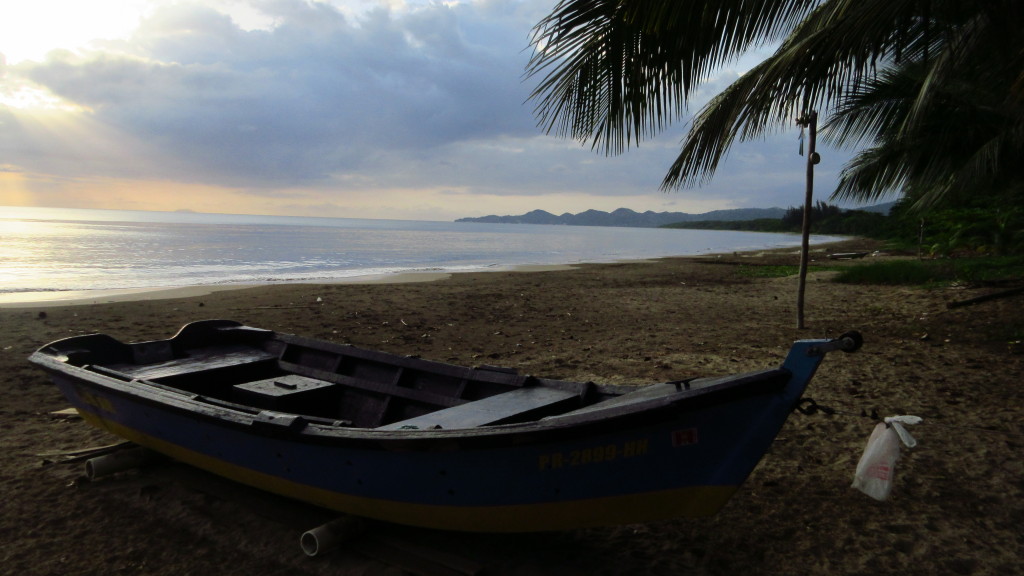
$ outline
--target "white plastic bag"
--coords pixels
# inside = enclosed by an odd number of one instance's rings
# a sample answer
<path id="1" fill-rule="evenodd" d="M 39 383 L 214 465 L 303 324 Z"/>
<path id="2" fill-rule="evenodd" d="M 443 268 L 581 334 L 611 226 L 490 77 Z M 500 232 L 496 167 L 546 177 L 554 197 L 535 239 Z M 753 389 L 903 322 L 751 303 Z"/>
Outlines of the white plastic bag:
<path id="1" fill-rule="evenodd" d="M 884 419 L 884 423 L 892 426 L 902 442 L 909 448 L 913 448 L 918 444 L 905 428 L 903 424 L 913 425 L 918 424 L 922 421 L 921 417 L 911 415 L 890 416 Z"/>
<path id="2" fill-rule="evenodd" d="M 900 456 L 900 442 L 912 448 L 918 443 L 906 430 L 902 424 L 920 424 L 921 418 L 914 416 L 895 416 L 886 418 L 884 423 L 877 424 L 870 437 L 856 469 L 855 476 L 852 486 L 878 501 L 884 501 L 889 497 L 894 479 L 896 464 Z"/>

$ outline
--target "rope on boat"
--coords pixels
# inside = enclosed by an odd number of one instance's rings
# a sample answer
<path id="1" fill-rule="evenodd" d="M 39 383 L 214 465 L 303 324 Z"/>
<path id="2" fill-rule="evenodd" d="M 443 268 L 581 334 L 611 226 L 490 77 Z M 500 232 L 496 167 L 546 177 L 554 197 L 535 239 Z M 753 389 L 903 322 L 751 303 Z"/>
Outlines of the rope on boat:
<path id="1" fill-rule="evenodd" d="M 793 409 L 805 415 L 812 415 L 821 412 L 828 415 L 831 415 L 839 413 L 835 409 L 818 404 L 814 399 L 807 397 L 803 397 Z"/>

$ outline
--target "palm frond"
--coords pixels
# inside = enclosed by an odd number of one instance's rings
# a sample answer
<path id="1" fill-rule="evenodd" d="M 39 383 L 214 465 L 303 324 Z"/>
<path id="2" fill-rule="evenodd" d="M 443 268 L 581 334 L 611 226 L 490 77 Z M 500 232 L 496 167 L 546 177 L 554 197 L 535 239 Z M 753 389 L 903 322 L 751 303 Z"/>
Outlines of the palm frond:
<path id="1" fill-rule="evenodd" d="M 778 49 L 705 105 L 693 119 L 683 145 L 661 186 L 666 189 L 703 183 L 710 179 L 735 142 L 762 137 L 769 132 L 791 126 L 795 118 L 813 109 L 822 112 L 824 141 L 839 146 L 871 145 L 845 167 L 834 198 L 874 199 L 904 191 L 923 205 L 970 192 L 971 187 L 1024 188 L 1019 159 L 1024 149 L 1024 52 L 1019 30 L 1024 29 L 1024 1 L 1006 0 L 560 0 L 553 13 L 537 25 L 531 40 L 535 51 L 527 69 L 527 77 L 541 79 L 531 96 L 540 125 L 549 132 L 586 142 L 609 155 L 655 135 L 683 114 L 696 89 L 718 69 L 753 47 L 778 40 Z"/>
<path id="2" fill-rule="evenodd" d="M 824 4 L 807 17 L 771 57 L 754 67 L 706 105 L 695 117 L 680 153 L 662 183 L 662 188 L 667 189 L 703 183 L 710 178 L 734 141 L 759 138 L 769 131 L 790 125 L 797 116 L 807 111 L 836 104 L 864 82 L 874 69 L 876 61 L 891 51 L 891 28 L 878 29 L 878 19 L 896 21 L 903 18 L 902 3 L 888 0 L 835 0 Z M 833 58 L 822 58 L 820 54 L 831 54 Z"/>
<path id="3" fill-rule="evenodd" d="M 904 162 L 903 151 L 896 146 L 874 147 L 863 150 L 847 163 L 841 172 L 839 182 L 835 191 L 831 194 L 830 199 L 834 201 L 855 200 L 863 202 L 875 202 L 898 195 L 910 176 L 910 166 Z"/>
<path id="4" fill-rule="evenodd" d="M 899 131 L 920 92 L 921 77 L 926 72 L 922 64 L 914 62 L 895 68 L 889 68 L 851 88 L 844 99 L 831 111 L 831 115 L 822 125 L 819 133 L 824 143 L 839 147 L 858 147 L 878 140 L 889 134 Z"/>
<path id="5" fill-rule="evenodd" d="M 876 176 L 884 170 L 902 175 L 901 190 L 915 199 L 915 206 L 920 209 L 939 204 L 949 199 L 968 197 L 982 191 L 994 191 L 1017 185 L 1024 177 L 1018 161 L 1024 149 L 1024 121 L 1012 118 L 1000 107 L 991 105 L 991 94 L 962 78 L 932 93 L 926 100 L 931 105 L 917 109 L 914 121 L 896 122 L 905 115 L 896 114 L 886 123 L 879 123 L 872 137 L 877 146 L 861 154 L 844 168 L 839 186 L 834 194 L 835 199 L 875 200 L 896 190 L 892 181 L 883 181 Z M 908 110 L 918 101 L 909 89 L 901 87 L 904 108 Z M 850 116 L 843 114 L 835 118 L 839 123 L 855 121 L 856 111 Z M 882 93 L 895 91 L 883 83 L 876 88 Z M 904 81 L 907 77 L 894 74 L 887 77 Z M 886 161 L 892 166 L 881 166 Z M 870 156 L 872 164 L 865 162 Z"/>
<path id="6" fill-rule="evenodd" d="M 527 77 L 542 77 L 530 98 L 537 102 L 535 110 L 540 126 L 550 133 L 592 143 L 593 147 L 608 153 L 619 153 L 632 144 L 653 136 L 685 112 L 686 102 L 715 69 L 734 59 L 753 46 L 769 42 L 783 35 L 816 4 L 816 0 L 718 0 L 704 2 L 693 0 L 561 0 L 552 13 L 535 27 L 531 41 L 535 51 L 527 67 Z"/>

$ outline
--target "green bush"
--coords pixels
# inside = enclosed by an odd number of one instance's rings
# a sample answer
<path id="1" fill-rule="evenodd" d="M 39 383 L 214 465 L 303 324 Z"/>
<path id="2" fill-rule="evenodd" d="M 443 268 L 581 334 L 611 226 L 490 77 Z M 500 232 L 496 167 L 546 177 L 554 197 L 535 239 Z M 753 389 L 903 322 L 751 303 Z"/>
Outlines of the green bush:
<path id="1" fill-rule="evenodd" d="M 994 282 L 1024 278 L 1024 257 L 981 257 L 927 260 L 901 260 L 869 263 L 846 268 L 835 278 L 836 282 L 858 284 L 915 285 L 941 284 L 954 282 L 971 283 Z"/>
<path id="2" fill-rule="evenodd" d="M 929 262 L 914 260 L 900 260 L 859 265 L 844 269 L 835 279 L 835 282 L 855 284 L 912 285 L 920 285 L 951 280 L 949 272 Z"/>

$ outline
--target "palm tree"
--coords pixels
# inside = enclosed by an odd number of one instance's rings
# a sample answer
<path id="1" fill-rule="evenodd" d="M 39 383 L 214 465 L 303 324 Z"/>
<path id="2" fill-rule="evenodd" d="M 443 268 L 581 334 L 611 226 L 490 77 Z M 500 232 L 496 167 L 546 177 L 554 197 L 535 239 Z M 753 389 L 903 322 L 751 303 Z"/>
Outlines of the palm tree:
<path id="1" fill-rule="evenodd" d="M 720 67 L 753 48 L 779 42 L 777 50 L 710 101 L 695 117 L 680 152 L 661 184 L 664 189 L 700 184 L 711 178 L 732 144 L 801 122 L 815 126 L 819 110 L 834 111 L 838 118 L 824 125 L 826 135 L 838 146 L 870 140 L 877 145 L 859 155 L 846 167 L 837 197 L 873 198 L 909 187 L 923 205 L 934 203 L 979 181 L 1015 188 L 1022 180 L 1014 159 L 1024 150 L 1024 65 L 1024 1 L 1007 0 L 563 0 L 535 28 L 532 42 L 536 51 L 527 68 L 528 75 L 542 77 L 532 96 L 540 123 L 550 132 L 584 141 L 611 155 L 653 136 L 683 114 L 694 90 Z M 936 124 L 952 101 L 971 104 L 975 97 L 966 89 L 948 89 L 959 83 L 985 92 L 984 105 L 962 106 L 988 118 L 968 139 L 957 139 L 958 130 Z M 805 217 L 797 327 L 803 328 L 803 279 L 806 268 L 808 223 Z M 809 162 L 805 215 L 810 213 L 814 165 Z M 901 88 L 897 98 L 886 98 L 886 90 Z"/>
<path id="2" fill-rule="evenodd" d="M 975 51 L 961 54 L 953 71 L 938 70 L 943 63 L 912 61 L 885 70 L 856 88 L 835 110 L 825 129 L 831 141 L 838 145 L 868 142 L 872 145 L 860 151 L 843 170 L 834 198 L 873 201 L 888 195 L 903 194 L 920 212 L 942 203 L 961 204 L 980 193 L 990 198 L 1019 199 L 1024 188 L 1024 169 L 1019 160 L 1024 154 L 1024 107 L 1019 95 L 1012 92 L 1013 84 L 1020 81 L 1021 67 L 1012 68 L 1001 52 L 981 53 Z M 927 98 L 920 97 L 927 88 Z"/>
<path id="3" fill-rule="evenodd" d="M 931 113 L 945 105 L 942 88 L 952 82 L 965 82 L 965 69 L 969 69 L 971 85 L 986 88 L 1006 119 L 999 146 L 1004 151 L 1019 150 L 1024 139 L 1021 106 L 1024 96 L 1024 2 L 1007 0 L 563 0 L 535 28 L 532 40 L 535 51 L 526 72 L 541 79 L 532 96 L 540 124 L 551 133 L 591 142 L 593 147 L 612 155 L 655 135 L 686 113 L 686 105 L 697 87 L 720 67 L 753 48 L 781 42 L 773 55 L 747 72 L 705 106 L 694 119 L 680 153 L 662 182 L 663 189 L 699 184 L 709 180 L 734 142 L 761 137 L 768 132 L 791 127 L 794 120 L 816 110 L 849 110 L 851 104 L 880 73 L 912 63 L 923 67 L 919 91 L 903 105 L 873 110 L 874 119 L 859 118 L 861 130 L 845 130 L 851 123 L 826 123 L 823 133 L 833 144 L 857 143 L 888 125 L 921 137 Z M 863 186 L 868 180 L 851 178 L 842 190 L 843 197 L 870 198 L 897 187 L 903 179 L 878 180 L 874 186 Z M 985 149 L 974 158 L 974 174 L 1008 167 L 1004 162 L 993 168 L 994 150 Z M 943 169 L 941 158 L 928 169 Z M 935 190 L 933 200 L 950 190 Z"/>

